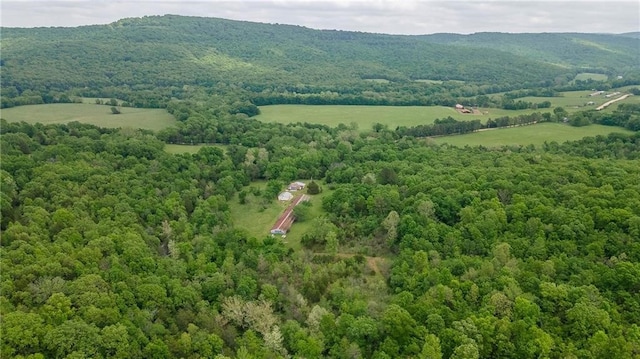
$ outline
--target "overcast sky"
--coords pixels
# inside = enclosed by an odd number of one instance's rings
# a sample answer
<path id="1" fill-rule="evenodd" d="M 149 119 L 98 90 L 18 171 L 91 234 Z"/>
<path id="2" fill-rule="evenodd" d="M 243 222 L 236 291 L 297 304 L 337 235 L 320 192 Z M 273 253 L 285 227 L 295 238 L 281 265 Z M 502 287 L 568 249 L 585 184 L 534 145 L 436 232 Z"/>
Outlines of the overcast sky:
<path id="1" fill-rule="evenodd" d="M 427 0 L 319 0 L 315 1 L 295 0 L 203 0 L 181 1 L 58 0 L 53 1 L 15 0 L 0 0 L 2 27 L 73 26 L 110 23 L 123 18 L 170 14 L 213 17 L 271 23 L 292 24 L 318 29 L 333 29 L 396 34 L 426 34 L 442 32 L 461 33 L 465 34 L 489 31 L 518 33 L 527 32 L 589 32 L 618 33 L 640 31 L 640 1 L 588 1 L 555 1 L 497 0 L 489 1 L 471 0 L 461 1 Z"/>

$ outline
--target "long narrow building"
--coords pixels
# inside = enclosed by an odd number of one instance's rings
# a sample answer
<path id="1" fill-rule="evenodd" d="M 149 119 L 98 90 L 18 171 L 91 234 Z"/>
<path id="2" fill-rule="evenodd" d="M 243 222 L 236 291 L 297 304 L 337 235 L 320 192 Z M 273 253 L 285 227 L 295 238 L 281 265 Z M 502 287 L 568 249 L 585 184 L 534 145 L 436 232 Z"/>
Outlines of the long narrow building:
<path id="1" fill-rule="evenodd" d="M 294 198 L 291 203 L 278 219 L 270 231 L 271 234 L 278 234 L 283 235 L 287 233 L 294 221 L 295 217 L 293 213 L 293 209 L 299 204 L 305 201 L 309 200 L 309 195 L 302 194 Z"/>

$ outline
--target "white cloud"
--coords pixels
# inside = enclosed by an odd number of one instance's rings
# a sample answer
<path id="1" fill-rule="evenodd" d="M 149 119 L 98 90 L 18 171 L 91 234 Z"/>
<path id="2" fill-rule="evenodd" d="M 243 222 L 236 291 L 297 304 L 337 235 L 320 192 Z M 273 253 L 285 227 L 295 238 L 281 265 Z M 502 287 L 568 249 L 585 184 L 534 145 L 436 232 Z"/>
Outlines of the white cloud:
<path id="1" fill-rule="evenodd" d="M 195 16 L 218 17 L 239 20 L 300 25 L 312 28 L 403 34 L 423 34 L 440 32 L 467 33 L 488 31 L 509 32 L 603 32 L 614 33 L 640 31 L 640 1 L 548 1 L 500 0 L 486 1 L 470 0 L 462 1 L 370 0 L 325 0 L 315 1 L 299 0 L 246 0 L 232 1 L 228 0 L 156 1 L 147 0 L 129 1 L 92 1 L 70 0 L 39 1 L 17 0 L 1 0 L 2 26 L 15 27 L 58 26 L 73 26 L 109 23 L 125 17 L 172 14 Z"/>

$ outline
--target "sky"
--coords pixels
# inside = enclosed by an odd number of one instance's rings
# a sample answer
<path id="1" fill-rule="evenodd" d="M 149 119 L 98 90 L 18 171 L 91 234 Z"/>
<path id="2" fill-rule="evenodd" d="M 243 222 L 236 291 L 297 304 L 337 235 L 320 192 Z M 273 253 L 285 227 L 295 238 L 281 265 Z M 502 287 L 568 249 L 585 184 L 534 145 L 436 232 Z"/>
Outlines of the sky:
<path id="1" fill-rule="evenodd" d="M 107 24 L 123 18 L 170 14 L 193 16 L 216 17 L 237 20 L 298 25 L 316 29 L 329 29 L 407 35 L 440 33 L 444 32 L 466 34 L 478 32 L 504 32 L 517 33 L 564 32 L 619 33 L 640 31 L 640 1 L 574 0 L 563 1 L 491 0 L 324 0 L 209 0 L 163 1 L 141 0 L 128 1 L 112 0 L 0 0 L 1 23 L 2 27 L 36 27 L 63 26 L 68 27 L 97 24 Z"/>

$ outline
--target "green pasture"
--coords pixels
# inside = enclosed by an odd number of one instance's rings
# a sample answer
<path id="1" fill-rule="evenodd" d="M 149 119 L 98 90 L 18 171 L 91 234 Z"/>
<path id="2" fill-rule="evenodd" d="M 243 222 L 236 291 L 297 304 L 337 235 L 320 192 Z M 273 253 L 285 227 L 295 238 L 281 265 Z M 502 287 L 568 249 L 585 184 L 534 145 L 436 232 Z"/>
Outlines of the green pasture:
<path id="1" fill-rule="evenodd" d="M 201 148 L 206 147 L 212 146 L 220 148 L 224 151 L 226 150 L 226 146 L 221 144 L 198 144 L 194 145 L 178 144 L 165 144 L 164 151 L 168 153 L 175 154 L 184 154 L 182 153 L 194 154 L 198 152 Z"/>
<path id="2" fill-rule="evenodd" d="M 70 103 L 72 104 L 53 104 L 31 105 L 2 109 L 1 117 L 10 122 L 20 122 L 49 124 L 58 123 L 66 123 L 76 121 L 100 126 L 113 128 L 126 127 L 147 129 L 157 131 L 176 124 L 175 118 L 163 109 L 147 109 L 124 107 L 119 108 L 122 113 L 117 115 L 112 114 L 110 106 L 104 105 Z"/>
<path id="3" fill-rule="evenodd" d="M 574 127 L 566 124 L 554 123 L 541 123 L 534 125 L 498 129 L 478 132 L 467 134 L 434 138 L 432 139 L 439 144 L 449 144 L 459 147 L 463 147 L 467 145 L 472 146 L 498 147 L 506 145 L 520 145 L 524 146 L 529 145 L 541 146 L 545 141 L 550 142 L 554 141 L 560 143 L 567 141 L 577 140 L 587 137 L 601 135 L 606 135 L 613 132 L 628 133 L 633 133 L 625 128 L 597 125 L 593 125 L 582 127 Z"/>
<path id="4" fill-rule="evenodd" d="M 270 230 L 282 213 L 288 206 L 291 202 L 280 202 L 275 198 L 267 204 L 263 203 L 263 198 L 253 196 L 250 192 L 246 198 L 246 204 L 240 204 L 237 196 L 229 202 L 231 216 L 233 224 L 237 228 L 246 230 L 250 235 L 260 239 L 270 235 Z M 300 240 L 304 234 L 311 229 L 313 223 L 313 219 L 323 214 L 322 205 L 322 197 L 330 193 L 326 186 L 321 185 L 324 191 L 319 194 L 310 196 L 311 207 L 309 219 L 303 222 L 294 222 L 289 232 L 283 240 L 287 246 L 296 250 L 302 249 Z M 259 182 L 253 182 L 251 186 L 264 189 L 267 182 L 261 181 Z M 285 187 L 283 184 L 283 191 Z"/>
<path id="5" fill-rule="evenodd" d="M 391 130 L 398 126 L 413 126 L 433 123 L 437 119 L 442 119 L 450 116 L 458 120 L 468 120 L 479 119 L 485 121 L 492 116 L 494 111 L 501 113 L 505 111 L 510 114 L 527 113 L 527 111 L 512 111 L 489 109 L 490 115 L 461 114 L 451 107 L 437 106 L 378 106 L 322 105 L 272 105 L 260 107 L 261 114 L 255 118 L 264 122 L 294 123 L 303 122 L 321 124 L 335 127 L 341 124 L 348 125 L 355 122 L 360 130 L 370 130 L 375 123 L 387 124 Z"/>
<path id="6" fill-rule="evenodd" d="M 367 79 L 363 79 L 364 81 L 378 83 L 389 83 L 391 82 L 387 79 L 379 78 L 371 78 Z"/>
<path id="7" fill-rule="evenodd" d="M 608 78 L 608 76 L 604 74 L 594 73 L 590 73 L 586 72 L 584 73 L 580 73 L 576 75 L 573 81 L 578 81 L 576 80 L 585 81 L 589 80 L 600 81 L 606 81 Z"/>
<path id="8" fill-rule="evenodd" d="M 441 84 L 445 81 L 439 80 L 421 79 L 415 79 L 414 82 L 417 82 L 429 84 Z"/>

